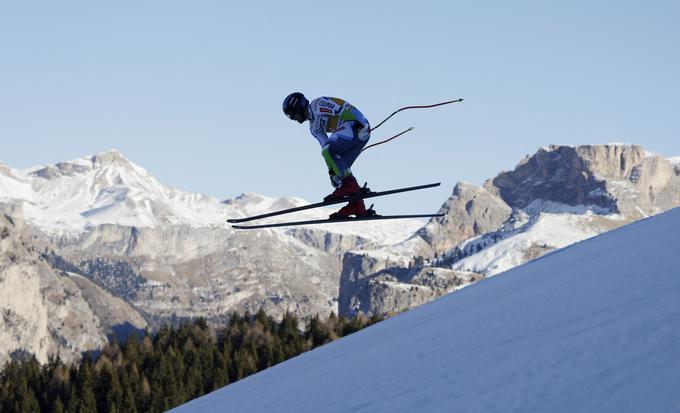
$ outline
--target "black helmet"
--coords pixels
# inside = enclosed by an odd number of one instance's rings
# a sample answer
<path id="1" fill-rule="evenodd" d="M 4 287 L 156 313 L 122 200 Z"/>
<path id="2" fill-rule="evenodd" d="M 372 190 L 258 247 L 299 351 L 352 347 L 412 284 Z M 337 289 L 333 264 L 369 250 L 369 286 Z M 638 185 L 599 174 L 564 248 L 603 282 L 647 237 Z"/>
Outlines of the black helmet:
<path id="1" fill-rule="evenodd" d="M 302 123 L 307 120 L 306 113 L 309 102 L 301 92 L 296 92 L 289 95 L 284 99 L 282 107 L 284 112 L 287 117 L 300 123 Z"/>

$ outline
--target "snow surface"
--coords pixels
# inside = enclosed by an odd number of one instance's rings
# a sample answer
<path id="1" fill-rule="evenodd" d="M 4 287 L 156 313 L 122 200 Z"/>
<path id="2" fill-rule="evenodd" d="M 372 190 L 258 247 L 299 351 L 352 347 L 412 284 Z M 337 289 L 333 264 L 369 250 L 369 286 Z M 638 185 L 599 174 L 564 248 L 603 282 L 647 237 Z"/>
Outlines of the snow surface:
<path id="1" fill-rule="evenodd" d="M 175 412 L 294 412 L 446 412 L 450 411 L 481 412 L 537 411 L 546 412 L 661 412 L 680 411 L 680 209 L 675 209 L 573 245 L 358 332 L 266 370 L 177 408 Z"/>
<path id="2" fill-rule="evenodd" d="M 561 248 L 574 243 L 597 235 L 600 231 L 589 223 L 595 214 L 589 212 L 581 215 L 542 213 L 531 223 L 517 230 L 504 234 L 505 239 L 487 247 L 475 254 L 456 262 L 451 269 L 458 271 L 468 271 L 480 273 L 489 276 L 499 274 L 527 261 L 526 253 L 532 246 L 552 249 Z M 474 248 L 475 243 L 484 243 L 485 237 L 478 237 L 461 244 L 460 248 L 465 249 L 469 243 Z"/>

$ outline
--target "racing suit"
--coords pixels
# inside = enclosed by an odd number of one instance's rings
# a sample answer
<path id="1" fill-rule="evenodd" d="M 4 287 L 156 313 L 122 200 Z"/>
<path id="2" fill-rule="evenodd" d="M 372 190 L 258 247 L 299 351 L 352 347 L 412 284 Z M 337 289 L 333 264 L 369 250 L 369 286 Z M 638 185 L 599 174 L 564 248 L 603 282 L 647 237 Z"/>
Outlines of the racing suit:
<path id="1" fill-rule="evenodd" d="M 355 161 L 370 138 L 370 126 L 368 121 L 360 111 L 344 100 L 330 97 L 320 97 L 310 102 L 307 113 L 310 125 L 310 131 L 322 147 L 322 155 L 329 169 L 329 173 L 338 178 L 338 182 L 344 178 L 352 174 L 350 168 Z"/>

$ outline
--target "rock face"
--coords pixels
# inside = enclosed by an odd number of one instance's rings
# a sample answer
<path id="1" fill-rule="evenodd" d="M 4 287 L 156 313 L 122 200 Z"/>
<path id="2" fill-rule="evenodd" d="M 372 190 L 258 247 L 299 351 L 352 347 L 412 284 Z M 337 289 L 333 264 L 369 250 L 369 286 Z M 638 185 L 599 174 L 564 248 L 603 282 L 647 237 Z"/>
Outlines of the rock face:
<path id="1" fill-rule="evenodd" d="M 494 231 L 500 228 L 502 224 L 508 220 L 512 214 L 512 208 L 505 203 L 503 199 L 486 190 L 467 183 L 460 182 L 455 187 L 452 195 L 438 211 L 447 215 L 435 218 L 419 231 L 418 235 L 436 251 L 442 252 L 447 251 L 464 241 L 474 237 Z"/>
<path id="2" fill-rule="evenodd" d="M 43 363 L 51 356 L 59 355 L 62 359 L 71 360 L 84 351 L 96 349 L 106 342 L 106 333 L 112 332 L 114 326 L 137 322 L 139 327 L 144 327 L 145 323 L 141 316 L 122 312 L 112 296 L 106 307 L 100 306 L 100 314 L 107 316 L 103 321 L 90 304 L 92 299 L 104 293 L 95 286 L 89 286 L 85 293 L 79 281 L 60 271 L 54 269 L 41 255 L 44 247 L 27 235 L 20 207 L 0 204 L 0 310 L 2 314 L 0 321 L 0 363 L 4 363 L 9 357 L 20 357 L 31 352 Z"/>
<path id="3" fill-rule="evenodd" d="M 303 318 L 318 314 L 325 316 L 332 311 L 336 312 L 342 254 L 346 251 L 380 246 L 378 241 L 359 234 L 330 232 L 326 229 L 296 228 L 290 230 L 236 231 L 220 226 L 195 227 L 188 225 L 172 225 L 156 227 L 131 227 L 107 224 L 89 228 L 82 233 L 49 237 L 50 245 L 66 262 L 54 264 L 60 268 L 82 275 L 116 296 L 124 299 L 152 319 L 160 322 L 200 316 L 213 320 L 223 318 L 231 311 L 255 313 L 261 308 L 277 318 L 290 311 Z M 410 226 L 414 232 L 417 224 Z"/>
<path id="4" fill-rule="evenodd" d="M 674 206 L 680 202 L 680 177 L 677 168 L 667 159 L 647 152 L 639 145 L 613 145 L 555 146 L 541 149 L 534 155 L 523 160 L 513 171 L 502 173 L 484 185 L 488 190 L 497 194 L 514 209 L 524 209 L 536 200 L 547 201 L 570 206 L 597 207 L 600 212 L 621 213 L 627 216 L 638 217 L 654 214 Z"/>
<path id="5" fill-rule="evenodd" d="M 67 267 L 102 286 L 111 293 L 126 300 L 153 318 L 161 321 L 201 316 L 214 320 L 226 316 L 229 311 L 256 313 L 261 307 L 276 317 L 289 310 L 303 317 L 319 313 L 325 315 L 336 308 L 340 257 L 339 252 L 343 245 L 357 249 L 362 243 L 356 238 L 305 233 L 303 241 L 271 232 L 235 232 L 222 228 L 194 228 L 178 226 L 163 228 L 133 228 L 108 225 L 93 228 L 77 237 L 54 240 L 52 245 L 67 262 Z M 318 246 L 310 247 L 305 242 Z"/>
<path id="6" fill-rule="evenodd" d="M 398 267 L 394 267 L 367 278 L 358 290 L 353 294 L 350 306 L 353 313 L 390 314 L 410 309 L 442 296 L 483 278 L 484 277 L 476 273 L 457 271 L 441 268 L 421 268 L 404 271 Z"/>
<path id="7" fill-rule="evenodd" d="M 358 312 L 372 313 L 401 311 L 428 297 L 428 291 L 422 288 L 414 274 L 447 270 L 468 275 L 464 277 L 454 276 L 462 285 L 501 272 L 551 251 L 636 220 L 680 205 L 680 163 L 677 158 L 668 159 L 647 152 L 638 145 L 609 144 L 611 145 L 551 146 L 523 159 L 513 171 L 500 173 L 481 188 L 465 183 L 458 183 L 440 211 L 446 216 L 433 219 L 410 239 L 398 245 L 359 253 L 350 252 L 344 258 L 340 284 L 340 314 L 349 316 Z"/>

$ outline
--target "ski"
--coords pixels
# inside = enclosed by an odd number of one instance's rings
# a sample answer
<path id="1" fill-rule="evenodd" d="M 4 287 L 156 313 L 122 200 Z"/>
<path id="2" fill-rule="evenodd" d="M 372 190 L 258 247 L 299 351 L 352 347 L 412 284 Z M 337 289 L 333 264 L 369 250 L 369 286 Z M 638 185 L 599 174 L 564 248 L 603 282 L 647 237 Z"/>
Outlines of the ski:
<path id="1" fill-rule="evenodd" d="M 437 214 L 423 214 L 401 215 L 373 215 L 358 217 L 333 218 L 326 219 L 310 220 L 289 222 L 257 225 L 233 225 L 232 228 L 239 229 L 257 229 L 278 227 L 291 226 L 296 226 L 318 224 L 350 222 L 355 222 L 377 220 L 385 220 L 411 218 L 417 218 L 440 217 L 446 215 L 439 213 Z"/>
<path id="2" fill-rule="evenodd" d="M 326 206 L 343 203 L 358 199 L 364 199 L 417 190 L 439 186 L 440 182 L 428 184 L 376 192 L 371 191 L 367 189 L 360 194 L 341 198 L 328 201 L 324 201 L 307 205 L 267 213 L 243 218 L 228 219 L 227 222 L 232 223 L 239 223 L 276 216 Z"/>

